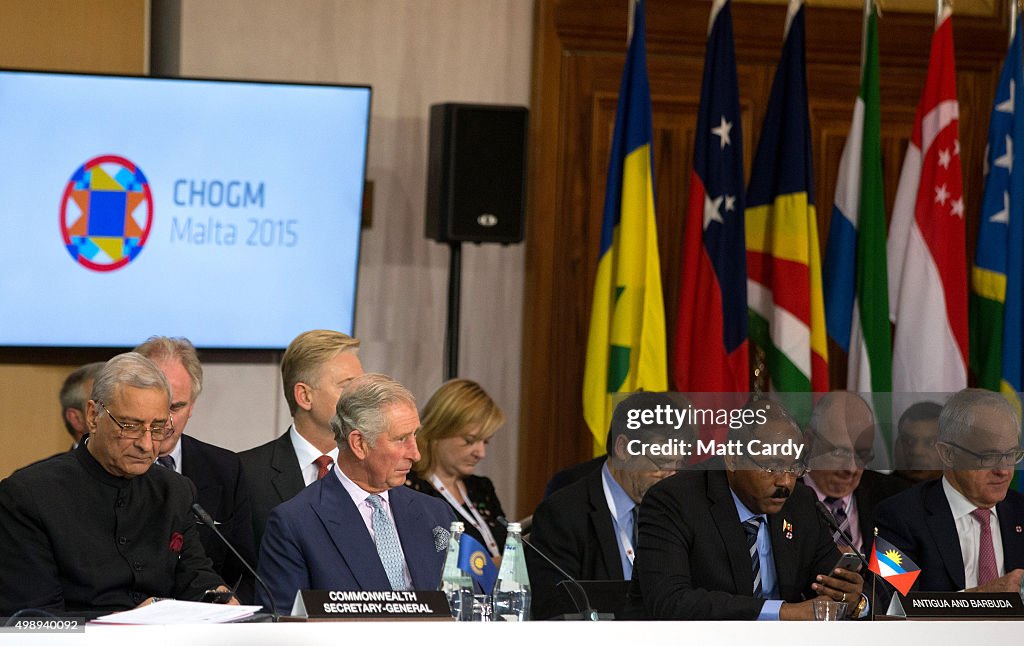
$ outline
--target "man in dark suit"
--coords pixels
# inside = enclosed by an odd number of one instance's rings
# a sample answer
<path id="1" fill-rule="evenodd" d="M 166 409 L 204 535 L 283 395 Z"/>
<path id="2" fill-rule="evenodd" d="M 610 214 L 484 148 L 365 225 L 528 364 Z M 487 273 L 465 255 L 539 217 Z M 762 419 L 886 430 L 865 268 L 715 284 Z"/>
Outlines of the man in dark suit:
<path id="1" fill-rule="evenodd" d="M 666 393 L 643 392 L 629 396 L 615 407 L 606 443 L 612 456 L 578 480 L 559 490 L 540 504 L 534 514 L 530 537 L 531 542 L 576 580 L 598 580 L 621 581 L 630 579 L 635 551 L 635 512 L 649 487 L 683 467 L 684 461 L 629 454 L 630 440 L 659 445 L 670 439 L 692 440 L 696 434 L 689 423 L 677 430 L 672 426 L 643 425 L 642 429 L 631 430 L 626 426 L 631 411 L 652 410 L 661 404 L 683 408 Z M 533 591 L 532 616 L 537 620 L 575 611 L 569 596 L 577 594 L 575 590 L 559 590 L 558 584 L 567 577 L 530 549 L 526 553 Z"/>
<path id="2" fill-rule="evenodd" d="M 877 510 L 878 534 L 906 553 L 922 569 L 914 585 L 915 590 L 948 592 L 962 590 L 985 592 L 1019 592 L 1024 568 L 1024 496 L 1009 489 L 1015 466 L 1024 456 L 1020 443 L 1020 427 L 1016 412 L 1001 394 L 969 388 L 952 396 L 943 408 L 939 418 L 938 455 L 944 466 L 943 477 L 916 486 L 882 503 Z"/>
<path id="3" fill-rule="evenodd" d="M 289 345 L 282 359 L 281 370 L 284 394 L 294 421 L 288 430 L 276 439 L 241 453 L 240 457 L 249 489 L 255 545 L 259 546 L 269 514 L 274 507 L 290 499 L 311 483 L 325 476 L 337 459 L 338 449 L 330 424 L 342 388 L 355 377 L 364 374 L 358 355 L 359 341 L 342 333 L 329 330 L 312 330 L 299 335 Z"/>
<path id="4" fill-rule="evenodd" d="M 234 453 L 184 434 L 202 388 L 203 370 L 196 351 L 189 339 L 153 336 L 134 350 L 152 360 L 163 372 L 171 387 L 172 399 L 170 407 L 174 429 L 160 444 L 157 464 L 190 478 L 198 490 L 198 502 L 218 524 L 218 528 L 247 561 L 254 562 L 256 554 L 252 531 L 251 510 L 238 456 Z M 254 583 L 244 566 L 210 528 L 200 524 L 199 534 L 203 549 L 213 562 L 215 571 L 230 585 L 236 587 L 239 598 L 246 603 L 251 603 Z"/>
<path id="5" fill-rule="evenodd" d="M 819 518 L 812 492 L 795 481 L 806 469 L 793 449 L 803 447 L 799 427 L 776 403 L 757 402 L 746 409 L 764 415 L 748 425 L 730 429 L 729 440 L 741 447 L 700 471 L 684 471 L 653 486 L 641 503 L 639 540 L 627 610 L 631 617 L 665 620 L 750 619 L 812 619 L 812 598 L 822 595 L 848 603 L 855 609 L 850 614 L 861 617 L 867 605 L 861 594 L 863 580 L 859 574 L 845 570 L 832 570 L 840 556 L 824 523 Z M 775 451 L 775 455 L 764 455 L 765 448 Z M 790 455 L 781 452 L 790 446 Z"/>
<path id="6" fill-rule="evenodd" d="M 874 511 L 877 504 L 907 488 L 908 484 L 900 478 L 864 469 L 874 459 L 875 421 L 871 409 L 858 394 L 846 391 L 834 391 L 823 396 L 816 405 L 804 436 L 810 472 L 801 479 L 830 510 L 837 522 L 860 554 L 871 549 L 875 524 Z M 834 535 L 843 550 L 846 545 Z"/>
<path id="7" fill-rule="evenodd" d="M 59 393 L 63 421 L 66 429 L 73 441 L 71 449 L 77 448 L 81 440 L 88 432 L 86 421 L 86 403 L 89 398 L 95 378 L 104 365 L 104 362 L 93 362 L 82 366 L 70 373 L 63 383 Z"/>
<path id="8" fill-rule="evenodd" d="M 163 373 L 149 360 L 134 352 L 114 356 L 97 375 L 90 400 L 86 404 L 87 439 L 77 449 L 25 467 L 0 483 L 0 616 L 28 608 L 89 617 L 152 603 L 157 597 L 199 601 L 207 590 L 227 590 L 202 550 L 190 508 L 196 497 L 195 487 L 188 479 L 154 465 L 160 440 L 170 432 L 170 389 Z"/>
<path id="9" fill-rule="evenodd" d="M 367 374 L 350 381 L 337 403 L 336 414 L 331 423 L 339 450 L 337 463 L 329 474 L 271 512 L 261 546 L 259 570 L 280 610 L 290 607 L 298 590 L 311 589 L 366 590 L 434 590 L 438 587 L 450 536 L 448 529 L 455 516 L 446 502 L 403 486 L 413 463 L 419 459 L 415 436 L 420 423 L 413 395 L 393 379 L 380 374 Z M 261 589 L 256 596 L 262 604 L 270 603 Z"/>

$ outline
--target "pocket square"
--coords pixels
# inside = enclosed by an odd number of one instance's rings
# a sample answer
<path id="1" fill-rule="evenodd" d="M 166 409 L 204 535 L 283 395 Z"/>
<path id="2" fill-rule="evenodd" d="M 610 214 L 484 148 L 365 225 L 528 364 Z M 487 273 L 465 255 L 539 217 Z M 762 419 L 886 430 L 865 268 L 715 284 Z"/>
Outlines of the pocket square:
<path id="1" fill-rule="evenodd" d="M 446 529 L 440 526 L 435 526 L 433 529 L 434 542 L 435 546 L 435 551 L 439 552 L 444 551 L 447 549 L 451 536 L 450 532 Z"/>

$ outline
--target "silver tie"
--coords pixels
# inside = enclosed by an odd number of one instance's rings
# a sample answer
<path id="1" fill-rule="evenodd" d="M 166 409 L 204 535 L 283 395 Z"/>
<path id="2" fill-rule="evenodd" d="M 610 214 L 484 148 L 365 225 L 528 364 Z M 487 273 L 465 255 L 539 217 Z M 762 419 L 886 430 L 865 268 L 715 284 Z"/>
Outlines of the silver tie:
<path id="1" fill-rule="evenodd" d="M 405 590 L 404 562 L 396 529 L 390 517 L 383 508 L 381 496 L 372 493 L 366 498 L 373 509 L 372 516 L 372 525 L 376 547 L 383 566 L 393 590 Z"/>

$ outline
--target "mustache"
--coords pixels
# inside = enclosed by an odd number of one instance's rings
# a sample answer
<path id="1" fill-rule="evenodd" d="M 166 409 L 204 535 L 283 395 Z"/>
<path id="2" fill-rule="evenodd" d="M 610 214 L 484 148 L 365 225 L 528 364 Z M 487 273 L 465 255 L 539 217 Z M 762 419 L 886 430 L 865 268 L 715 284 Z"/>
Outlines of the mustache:
<path id="1" fill-rule="evenodd" d="M 773 493 L 770 497 L 773 498 L 780 498 L 784 499 L 789 497 L 793 491 L 785 487 L 780 486 L 775 489 Z"/>

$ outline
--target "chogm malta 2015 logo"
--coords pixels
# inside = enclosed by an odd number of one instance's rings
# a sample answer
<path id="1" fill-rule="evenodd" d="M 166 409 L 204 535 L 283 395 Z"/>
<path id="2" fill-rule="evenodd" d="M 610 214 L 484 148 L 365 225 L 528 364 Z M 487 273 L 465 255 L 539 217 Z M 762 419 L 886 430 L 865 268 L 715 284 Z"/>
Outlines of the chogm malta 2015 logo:
<path id="1" fill-rule="evenodd" d="M 65 246 L 72 258 L 84 267 L 96 271 L 112 271 L 125 266 L 137 257 L 145 245 L 153 223 L 153 202 L 148 181 L 142 171 L 134 163 L 120 156 L 104 155 L 87 161 L 73 173 L 65 189 L 60 208 L 60 225 Z"/>

